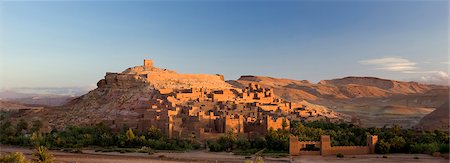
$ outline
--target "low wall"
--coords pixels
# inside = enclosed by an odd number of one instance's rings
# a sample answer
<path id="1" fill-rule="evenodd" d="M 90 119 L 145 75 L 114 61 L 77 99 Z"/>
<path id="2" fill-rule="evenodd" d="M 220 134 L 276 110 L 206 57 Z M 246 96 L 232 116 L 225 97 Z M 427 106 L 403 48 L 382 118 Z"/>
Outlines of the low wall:
<path id="1" fill-rule="evenodd" d="M 331 141 L 330 136 L 326 135 L 322 135 L 321 138 L 321 142 L 307 141 L 302 142 L 298 141 L 298 137 L 294 136 L 290 136 L 290 144 L 289 151 L 290 155 L 294 156 L 299 155 L 335 155 L 339 153 L 346 155 L 353 155 L 370 154 L 374 153 L 374 151 L 375 145 L 378 139 L 379 138 L 375 135 L 368 136 L 367 142 L 368 146 L 331 146 Z M 320 147 L 320 151 L 316 151 L 300 150 L 306 148 L 306 147 L 309 143 L 309 145 L 313 145 L 316 147 Z"/>

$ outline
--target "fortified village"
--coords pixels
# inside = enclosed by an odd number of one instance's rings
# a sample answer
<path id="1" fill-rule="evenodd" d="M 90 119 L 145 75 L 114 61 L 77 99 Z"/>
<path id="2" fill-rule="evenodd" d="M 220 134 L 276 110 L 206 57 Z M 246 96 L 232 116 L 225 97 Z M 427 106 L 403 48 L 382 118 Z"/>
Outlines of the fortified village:
<path id="1" fill-rule="evenodd" d="M 342 120 L 335 112 L 309 109 L 305 106 L 283 100 L 275 96 L 273 90 L 251 83 L 243 89 L 235 88 L 225 83 L 223 75 L 187 74 L 178 74 L 173 71 L 154 67 L 152 60 L 144 60 L 144 66 L 130 68 L 121 73 L 107 73 L 105 78 L 98 82 L 99 89 L 105 89 L 119 87 L 127 89 L 139 85 L 149 85 L 157 90 L 151 98 L 140 98 L 135 102 L 143 104 L 131 109 L 133 116 L 113 116 L 102 121 L 112 128 L 117 130 L 125 128 L 131 128 L 140 132 L 152 127 L 158 128 L 170 138 L 190 138 L 200 140 L 204 140 L 217 138 L 228 132 L 233 132 L 237 134 L 249 137 L 263 135 L 271 129 L 275 130 L 280 129 L 289 130 L 290 120 L 309 121 L 324 119 L 330 121 L 338 121 Z"/>
<path id="2" fill-rule="evenodd" d="M 314 104 L 306 103 L 297 103 L 286 101 L 278 97 L 272 89 L 264 88 L 257 84 L 251 83 L 241 89 L 224 82 L 224 75 L 190 74 L 179 74 L 174 71 L 153 67 L 153 60 L 144 60 L 144 65 L 129 68 L 120 73 L 106 73 L 106 77 L 97 83 L 97 88 L 82 96 L 71 101 L 60 109 L 40 110 L 32 110 L 24 117 L 40 117 L 47 129 L 53 128 L 62 129 L 68 124 L 75 125 L 104 123 L 115 131 L 130 129 L 142 132 L 154 127 L 160 130 L 169 138 L 188 139 L 203 143 L 207 140 L 216 139 L 229 133 L 249 138 L 266 135 L 270 130 L 289 130 L 291 121 L 309 121 L 324 120 L 330 122 L 350 122 L 350 118 L 346 115 L 334 112 L 325 108 L 317 108 Z M 338 146 L 332 147 L 330 137 L 326 135 L 322 135 L 320 142 L 299 142 L 297 137 L 290 136 L 290 155 L 328 155 L 337 153 L 350 154 L 366 154 L 373 153 L 378 136 L 369 136 L 367 140 L 367 146 Z M 313 146 L 316 150 L 308 151 L 306 146 Z"/>

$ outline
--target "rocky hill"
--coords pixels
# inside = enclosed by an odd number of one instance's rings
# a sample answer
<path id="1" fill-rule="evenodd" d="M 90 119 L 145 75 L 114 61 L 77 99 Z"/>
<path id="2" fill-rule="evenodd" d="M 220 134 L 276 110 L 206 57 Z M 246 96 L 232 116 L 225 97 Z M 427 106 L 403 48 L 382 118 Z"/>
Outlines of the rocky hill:
<path id="1" fill-rule="evenodd" d="M 157 114 L 169 114 L 172 109 L 190 109 L 189 114 L 190 120 L 194 114 L 190 112 L 202 112 L 196 114 L 211 114 L 208 112 L 213 112 L 218 115 L 223 114 L 229 116 L 226 110 L 230 110 L 238 108 L 243 109 L 249 107 L 255 107 L 255 102 L 261 103 L 261 109 L 266 109 L 270 110 L 277 107 L 286 107 L 291 108 L 304 106 L 302 111 L 298 110 L 299 114 L 307 114 L 311 117 L 324 118 L 348 121 L 350 117 L 344 114 L 331 111 L 327 108 L 304 101 L 297 103 L 289 103 L 276 99 L 272 99 L 264 96 L 273 96 L 269 93 L 261 94 L 270 101 L 265 101 L 244 99 L 242 90 L 224 81 L 223 75 L 191 74 L 178 74 L 175 71 L 154 67 L 151 60 L 145 60 L 144 65 L 130 68 L 120 73 L 106 73 L 105 78 L 100 80 L 97 84 L 98 88 L 95 89 L 86 94 L 72 100 L 64 106 L 29 112 L 23 117 L 45 120 L 48 127 L 62 128 L 66 125 L 71 124 L 90 124 L 108 121 L 108 122 L 125 124 L 138 126 L 142 123 L 157 120 L 153 116 L 150 121 L 146 116 Z M 270 116 L 280 117 L 289 116 L 286 111 L 279 112 L 265 111 L 265 114 L 270 114 Z M 263 88 L 255 88 L 254 91 L 270 91 Z M 226 103 L 217 102 L 216 100 L 224 100 L 229 101 Z M 202 101 L 204 97 L 212 100 Z M 201 108 L 208 109 L 203 112 Z M 251 115 L 260 115 L 252 113 Z"/>
<path id="2" fill-rule="evenodd" d="M 432 131 L 437 129 L 438 130 L 449 131 L 449 125 L 450 121 L 449 114 L 449 101 L 448 101 L 442 105 L 432 112 L 424 117 L 416 127 L 415 125 L 416 128 L 421 129 L 428 130 Z"/>
<path id="3" fill-rule="evenodd" d="M 417 124 L 422 117 L 441 105 L 449 98 L 449 86 L 428 85 L 415 82 L 406 82 L 369 77 L 348 77 L 340 79 L 327 80 L 323 80 L 318 83 L 314 83 L 304 80 L 281 79 L 262 76 L 241 76 L 238 80 L 228 81 L 227 82 L 237 87 L 241 87 L 247 83 L 254 82 L 266 87 L 273 88 L 275 93 L 282 98 L 291 101 L 298 101 L 305 100 L 309 102 L 327 107 L 339 112 L 349 114 L 359 118 L 365 126 L 381 126 L 395 124 L 399 124 L 405 127 L 412 127 L 413 124 Z"/>
<path id="4" fill-rule="evenodd" d="M 167 98 L 163 97 L 160 93 L 180 89 L 194 88 L 217 89 L 226 89 L 232 87 L 223 80 L 223 76 L 219 75 L 195 74 L 179 74 L 174 71 L 165 69 L 161 69 L 153 66 L 151 60 L 146 60 L 143 66 L 138 66 L 127 69 L 120 73 L 106 73 L 105 78 L 100 80 L 97 84 L 98 88 L 95 89 L 86 94 L 74 99 L 65 105 L 57 108 L 47 109 L 38 113 L 40 116 L 36 117 L 44 117 L 49 120 L 50 125 L 55 125 L 61 127 L 65 124 L 81 124 L 98 123 L 107 120 L 112 120 L 116 118 L 132 118 L 139 115 L 135 110 L 142 108 L 149 108 L 151 103 L 159 103 L 162 107 L 168 103 Z"/>

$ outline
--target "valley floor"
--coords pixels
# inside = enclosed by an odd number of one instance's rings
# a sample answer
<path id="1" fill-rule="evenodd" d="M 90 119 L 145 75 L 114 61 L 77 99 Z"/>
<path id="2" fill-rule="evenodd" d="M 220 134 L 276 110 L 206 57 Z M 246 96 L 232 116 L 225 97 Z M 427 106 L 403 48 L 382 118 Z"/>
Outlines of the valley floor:
<path id="1" fill-rule="evenodd" d="M 56 162 L 67 162 L 90 163 L 116 163 L 131 162 L 135 163 L 154 162 L 159 162 L 163 163 L 168 162 L 245 162 L 246 160 L 245 156 L 239 156 L 224 152 L 216 153 L 201 151 L 195 151 L 176 153 L 178 152 L 160 152 L 150 155 L 143 153 L 129 153 L 107 152 L 109 153 L 96 152 L 92 150 L 83 150 L 83 154 L 70 153 L 55 151 L 50 151 L 56 158 Z M 315 163 L 343 162 L 362 163 L 384 162 L 387 163 L 408 162 L 421 163 L 421 162 L 434 163 L 448 163 L 449 160 L 439 157 L 434 157 L 430 155 L 418 154 L 388 154 L 386 158 L 382 158 L 382 155 L 361 155 L 349 156 L 345 156 L 345 158 L 338 158 L 335 156 L 328 156 L 324 157 L 320 156 L 297 156 L 292 158 L 292 162 L 304 163 L 302 162 Z M 1 155 L 12 152 L 23 152 L 27 158 L 32 158 L 31 153 L 33 151 L 27 148 L 0 145 L 0 151 Z M 278 158 L 265 157 L 263 162 L 290 162 L 290 157 Z"/>

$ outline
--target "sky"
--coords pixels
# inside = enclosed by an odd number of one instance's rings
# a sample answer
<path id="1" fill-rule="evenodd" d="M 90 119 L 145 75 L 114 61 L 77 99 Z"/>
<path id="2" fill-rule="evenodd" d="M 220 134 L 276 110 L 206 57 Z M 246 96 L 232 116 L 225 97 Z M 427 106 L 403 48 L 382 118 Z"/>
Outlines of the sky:
<path id="1" fill-rule="evenodd" d="M 108 72 L 120 72 L 129 67 L 143 64 L 143 59 L 154 59 L 155 66 L 174 70 L 180 73 L 223 74 L 227 80 L 236 80 L 242 75 L 257 75 L 304 80 L 315 82 L 326 79 L 342 78 L 348 76 L 371 76 L 396 80 L 424 82 L 438 84 L 448 83 L 449 9 L 449 1 L 372 1 L 165 1 L 18 1 L 0 1 L 0 89 L 50 87 L 95 87 L 96 83 Z"/>

